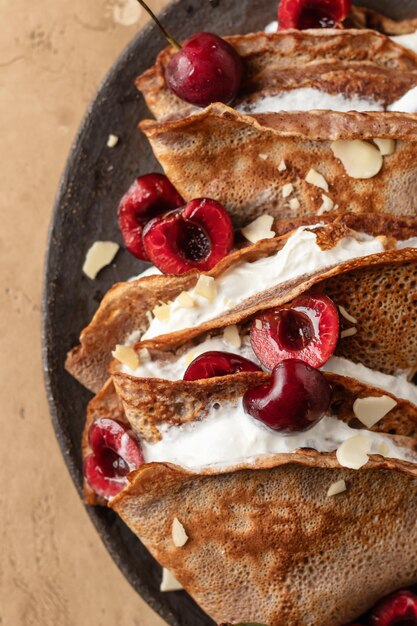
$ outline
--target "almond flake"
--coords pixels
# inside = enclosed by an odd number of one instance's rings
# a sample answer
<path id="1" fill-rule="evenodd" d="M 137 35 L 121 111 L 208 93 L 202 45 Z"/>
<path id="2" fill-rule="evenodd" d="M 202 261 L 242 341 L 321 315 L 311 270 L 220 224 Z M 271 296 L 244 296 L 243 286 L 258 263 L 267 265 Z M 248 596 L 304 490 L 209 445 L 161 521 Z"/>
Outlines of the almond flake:
<path id="1" fill-rule="evenodd" d="M 355 324 L 359 321 L 357 319 L 350 315 L 342 305 L 338 305 L 338 310 L 339 308 L 340 313 L 346 320 L 351 322 L 351 323 Z"/>
<path id="2" fill-rule="evenodd" d="M 286 183 L 282 188 L 282 194 L 283 198 L 286 198 L 290 196 L 294 189 L 293 184 L 291 183 Z"/>
<path id="3" fill-rule="evenodd" d="M 179 582 L 167 568 L 163 568 L 162 573 L 162 580 L 160 586 L 160 592 L 166 592 L 182 590 L 183 586 Z"/>
<path id="4" fill-rule="evenodd" d="M 210 301 L 214 301 L 217 295 L 217 289 L 214 278 L 203 274 L 200 275 L 196 285 L 194 289 L 194 293 L 203 297 Z"/>
<path id="5" fill-rule="evenodd" d="M 139 352 L 139 359 L 145 360 L 149 360 L 150 358 L 150 353 L 148 349 L 146 348 L 142 348 Z"/>
<path id="6" fill-rule="evenodd" d="M 377 139 L 373 139 L 374 142 L 377 146 L 382 156 L 389 156 L 393 154 L 395 152 L 396 148 L 396 141 L 393 139 L 388 139 L 381 138 Z"/>
<path id="7" fill-rule="evenodd" d="M 257 319 L 255 321 L 255 326 L 258 330 L 262 330 L 263 327 L 262 322 L 261 320 Z"/>
<path id="8" fill-rule="evenodd" d="M 119 245 L 116 243 L 108 241 L 96 241 L 90 248 L 87 253 L 82 270 L 90 279 L 95 279 L 100 270 L 111 263 L 119 250 Z"/>
<path id="9" fill-rule="evenodd" d="M 378 235 L 376 238 L 376 240 L 380 241 L 380 242 L 385 249 L 388 245 L 388 237 L 385 235 Z"/>
<path id="10" fill-rule="evenodd" d="M 187 367 L 195 359 L 197 355 L 197 351 L 193 350 L 185 354 L 183 358 L 183 361 Z"/>
<path id="11" fill-rule="evenodd" d="M 116 345 L 115 349 L 112 353 L 112 356 L 124 365 L 126 365 L 129 369 L 134 370 L 138 368 L 139 364 L 139 359 L 138 355 L 132 347 L 121 345 Z"/>
<path id="12" fill-rule="evenodd" d="M 340 465 L 351 469 L 358 469 L 365 465 L 369 460 L 368 456 L 371 450 L 372 440 L 368 437 L 360 434 L 351 437 L 342 443 L 336 451 L 336 456 Z"/>
<path id="13" fill-rule="evenodd" d="M 167 304 L 163 303 L 154 307 L 153 312 L 154 315 L 159 321 L 164 322 L 168 322 L 170 318 L 170 312 L 171 304 L 169 303 Z"/>
<path id="14" fill-rule="evenodd" d="M 300 202 L 297 198 L 293 198 L 289 200 L 289 206 L 291 210 L 298 210 L 300 207 Z"/>
<path id="15" fill-rule="evenodd" d="M 358 179 L 366 179 L 374 177 L 381 170 L 383 163 L 383 158 L 380 152 L 376 146 L 368 142 L 357 139 L 355 140 L 340 140 L 334 141 L 331 145 L 331 149 L 333 153 L 341 162 L 346 172 L 350 177 Z"/>
<path id="16" fill-rule="evenodd" d="M 283 158 L 277 168 L 280 172 L 287 170 L 287 167 L 285 162 Z"/>
<path id="17" fill-rule="evenodd" d="M 223 334 L 223 340 L 227 343 L 231 345 L 236 348 L 240 348 L 242 343 L 240 335 L 238 329 L 236 325 L 232 325 L 225 328 Z"/>
<path id="18" fill-rule="evenodd" d="M 107 146 L 109 148 L 113 148 L 117 145 L 119 140 L 118 136 L 117 136 L 113 134 L 108 135 Z"/>
<path id="19" fill-rule="evenodd" d="M 173 542 L 176 547 L 183 547 L 187 542 L 189 538 L 182 523 L 175 517 L 172 524 L 172 538 Z"/>
<path id="20" fill-rule="evenodd" d="M 191 295 L 187 292 L 183 290 L 177 298 L 177 301 L 179 305 L 185 308 L 193 308 L 195 304 L 195 302 Z"/>
<path id="21" fill-rule="evenodd" d="M 322 201 L 322 203 L 320 207 L 317 212 L 318 217 L 319 216 L 330 211 L 334 208 L 334 204 L 333 200 L 324 194 L 321 195 Z"/>
<path id="22" fill-rule="evenodd" d="M 397 405 L 397 402 L 392 398 L 386 395 L 381 395 L 383 396 L 375 397 L 357 398 L 353 405 L 353 411 L 355 415 L 367 428 L 371 428 Z"/>
<path id="23" fill-rule="evenodd" d="M 274 218 L 267 214 L 265 214 L 260 216 L 241 230 L 242 233 L 245 238 L 252 243 L 256 243 L 263 239 L 267 239 L 275 237 L 275 232 L 271 229 L 274 222 Z"/>
<path id="24" fill-rule="evenodd" d="M 356 328 L 352 327 L 341 331 L 340 336 L 342 339 L 345 338 L 355 335 L 358 332 Z"/>
<path id="25" fill-rule="evenodd" d="M 341 480 L 335 482 L 331 484 L 327 492 L 327 497 L 331 497 L 339 494 L 343 492 L 347 489 L 345 480 L 341 479 Z"/>
<path id="26" fill-rule="evenodd" d="M 306 182 L 311 184 L 322 189 L 327 192 L 329 191 L 329 186 L 326 180 L 323 175 L 322 175 L 314 169 L 310 169 L 305 178 Z"/>
<path id="27" fill-rule="evenodd" d="M 268 155 L 266 154 L 259 154 L 258 157 L 263 160 L 264 160 L 264 161 L 268 159 Z"/>
<path id="28" fill-rule="evenodd" d="M 382 441 L 384 442 L 381 442 L 378 448 L 379 453 L 383 456 L 386 457 L 390 456 L 391 452 L 391 450 L 389 445 L 386 441 Z"/>

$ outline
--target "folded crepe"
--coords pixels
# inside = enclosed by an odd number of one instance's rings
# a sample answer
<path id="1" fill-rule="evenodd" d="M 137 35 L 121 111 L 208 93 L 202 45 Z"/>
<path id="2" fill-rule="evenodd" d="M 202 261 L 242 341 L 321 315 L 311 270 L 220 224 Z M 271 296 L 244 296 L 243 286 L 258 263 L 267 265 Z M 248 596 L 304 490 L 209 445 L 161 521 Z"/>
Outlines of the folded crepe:
<path id="1" fill-rule="evenodd" d="M 407 216 L 416 216 L 417 180 L 417 120 L 415 115 L 402 113 L 347 113 L 323 111 L 271 113 L 244 115 L 222 104 L 214 104 L 183 119 L 162 123 L 146 120 L 140 124 L 167 176 L 186 200 L 198 197 L 212 197 L 225 206 L 237 228 L 266 212 L 278 219 L 291 219 L 301 216 L 320 215 L 327 211 L 370 212 Z M 349 158 L 351 165 L 362 161 L 363 142 L 381 138 L 392 140 L 387 155 L 381 158 L 376 149 L 353 171 L 342 161 L 340 151 L 354 150 Z M 373 159 L 381 168 L 367 169 Z"/>
<path id="2" fill-rule="evenodd" d="M 417 479 L 402 472 L 387 469 L 387 459 L 376 457 L 366 467 L 356 471 L 336 468 L 333 456 L 323 457 L 319 465 L 312 451 L 299 452 L 295 459 L 268 458 L 260 466 L 201 472 L 192 472 L 167 464 L 145 465 L 133 475 L 131 485 L 111 502 L 111 506 L 137 535 L 157 560 L 173 574 L 200 605 L 217 622 L 253 622 L 273 626 L 288 624 L 311 626 L 329 626 L 347 624 L 374 604 L 378 599 L 397 588 L 414 583 L 417 578 Z M 182 524 L 188 539 L 183 547 L 176 547 L 173 538 L 173 525 L 175 519 Z M 328 487 L 340 480 L 345 480 L 347 492 L 327 498 Z"/>
<path id="3" fill-rule="evenodd" d="M 181 276 L 151 276 L 114 286 L 106 295 L 89 326 L 81 333 L 80 344 L 69 353 L 66 364 L 66 369 L 85 385 L 94 391 L 98 392 L 107 379 L 112 350 L 119 343 L 133 343 L 144 333 L 149 335 L 154 324 L 153 334 L 167 335 L 169 339 L 155 339 L 149 346 L 158 349 L 160 340 L 165 348 L 177 347 L 196 336 L 230 324 L 240 323 L 245 318 L 264 308 L 269 308 L 290 300 L 319 282 L 321 278 L 330 278 L 364 266 L 383 268 L 392 261 L 394 268 L 400 267 L 407 259 L 413 264 L 417 256 L 417 250 L 410 248 L 380 252 L 384 246 L 376 239 L 369 244 L 365 241 L 355 253 L 356 259 L 337 261 L 337 257 L 327 257 L 325 252 L 339 250 L 338 243 L 349 240 L 354 247 L 357 235 L 350 230 L 342 220 L 315 229 L 313 234 L 304 235 L 302 229 L 278 238 L 266 240 L 230 254 L 207 275 L 217 281 L 232 272 L 254 267 L 253 262 L 268 258 L 277 258 L 281 251 L 286 254 L 286 245 L 293 245 L 294 236 L 305 237 L 299 241 L 300 254 L 308 254 L 308 244 L 313 245 L 321 258 L 309 275 L 305 275 L 307 264 L 291 270 L 292 281 L 278 274 L 276 283 L 272 273 L 269 277 L 272 287 L 265 288 L 246 281 L 251 290 L 246 297 L 243 282 L 240 302 L 227 304 L 218 301 L 224 309 L 219 311 L 197 307 L 205 315 L 206 323 L 193 322 L 194 328 L 187 328 L 187 317 L 182 315 L 173 333 L 164 329 L 164 324 L 158 325 L 150 313 L 158 303 L 172 301 L 183 291 L 195 289 L 199 279 L 199 272 L 190 272 Z M 405 363 L 415 362 L 408 339 L 404 338 L 407 347 L 395 367 L 406 367 Z M 407 240 L 412 231 L 407 225 L 402 232 L 400 225 L 397 230 L 398 238 L 405 241 L 404 246 L 408 246 Z M 361 303 L 347 302 L 346 294 L 340 294 L 340 304 L 359 311 Z M 358 292 L 359 297 L 368 300 L 370 292 L 363 282 L 363 292 Z M 360 331 L 353 343 L 354 349 L 359 347 Z M 370 333 L 374 332 L 374 324 L 369 319 Z M 405 296 L 399 295 L 398 304 Z M 386 369 L 394 367 L 391 362 Z M 372 368 L 372 357 L 368 359 Z M 283 258 L 282 267 L 287 262 Z M 377 274 L 383 269 L 375 269 Z M 408 297 L 413 298 L 413 290 Z M 389 292 L 397 294 L 396 290 Z"/>
<path id="4" fill-rule="evenodd" d="M 362 7 L 352 6 L 349 16 L 346 21 L 346 26 L 359 29 L 363 28 L 368 29 L 373 29 L 381 33 L 395 36 L 414 33 L 417 29 L 417 18 L 398 20 L 394 20 L 374 10 L 367 7 Z"/>
<path id="5" fill-rule="evenodd" d="M 242 58 L 244 65 L 243 81 L 233 106 L 237 108 L 249 106 L 267 96 L 272 96 L 300 88 L 311 88 L 334 95 L 342 95 L 349 98 L 368 100 L 371 108 L 379 105 L 383 108 L 397 100 L 417 84 L 417 54 L 398 45 L 383 35 L 371 30 L 338 30 L 318 29 L 298 31 L 283 31 L 276 33 L 255 33 L 225 37 Z M 179 98 L 169 90 L 165 80 L 165 70 L 171 58 L 176 52 L 173 47 L 168 47 L 159 54 L 155 64 L 137 79 L 136 84 L 144 96 L 148 107 L 158 121 L 187 116 L 198 109 Z"/>

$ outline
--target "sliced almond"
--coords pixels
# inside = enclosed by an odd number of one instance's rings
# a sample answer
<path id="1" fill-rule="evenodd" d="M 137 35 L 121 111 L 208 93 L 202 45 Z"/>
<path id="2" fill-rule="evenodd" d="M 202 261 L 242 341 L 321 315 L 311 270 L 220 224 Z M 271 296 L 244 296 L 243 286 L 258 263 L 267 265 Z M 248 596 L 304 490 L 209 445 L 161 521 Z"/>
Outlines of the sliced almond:
<path id="1" fill-rule="evenodd" d="M 352 327 L 341 331 L 340 336 L 342 339 L 345 338 L 355 335 L 358 332 L 356 328 Z"/>
<path id="2" fill-rule="evenodd" d="M 397 405 L 397 402 L 392 398 L 383 394 L 382 396 L 376 397 L 357 398 L 353 405 L 353 411 L 355 415 L 367 428 L 371 428 Z"/>
<path id="3" fill-rule="evenodd" d="M 336 452 L 336 456 L 338 461 L 341 466 L 353 469 L 358 469 L 365 465 L 368 461 L 368 456 L 371 449 L 372 441 L 369 437 L 359 434 L 349 438 L 340 445 Z"/>
<path id="4" fill-rule="evenodd" d="M 307 174 L 305 178 L 306 182 L 322 189 L 328 193 L 329 186 L 324 176 L 319 173 L 315 169 L 311 168 Z"/>
<path id="5" fill-rule="evenodd" d="M 210 301 L 214 301 L 217 295 L 217 289 L 214 278 L 203 274 L 200 275 L 196 285 L 194 289 L 194 293 L 203 297 Z"/>
<path id="6" fill-rule="evenodd" d="M 271 229 L 274 222 L 274 218 L 267 214 L 265 214 L 260 216 L 241 230 L 242 233 L 245 238 L 252 243 L 256 243 L 263 239 L 267 239 L 275 237 L 275 232 Z"/>
<path id="7" fill-rule="evenodd" d="M 389 241 L 387 236 L 385 235 L 379 235 L 375 238 L 381 243 L 384 248 L 387 248 Z"/>
<path id="8" fill-rule="evenodd" d="M 389 445 L 386 441 L 382 441 L 378 447 L 379 454 L 380 454 L 385 457 L 386 457 L 390 456 L 391 452 L 391 450 Z"/>
<path id="9" fill-rule="evenodd" d="M 111 263 L 119 250 L 119 245 L 116 243 L 108 241 L 96 241 L 90 248 L 87 253 L 82 270 L 90 279 L 95 279 L 100 270 Z"/>
<path id="10" fill-rule="evenodd" d="M 322 203 L 320 207 L 317 212 L 318 217 L 319 216 L 330 211 L 334 208 L 334 204 L 333 200 L 324 194 L 321 195 L 322 201 Z"/>
<path id="11" fill-rule="evenodd" d="M 183 547 L 187 542 L 189 538 L 182 523 L 175 517 L 172 524 L 172 536 L 173 542 L 176 547 Z"/>
<path id="12" fill-rule="evenodd" d="M 177 298 L 177 301 L 179 305 L 185 308 L 192 308 L 195 306 L 195 302 L 191 295 L 187 292 L 183 290 Z"/>
<path id="13" fill-rule="evenodd" d="M 108 135 L 107 146 L 108 148 L 112 148 L 114 147 L 118 144 L 119 140 L 118 136 L 117 136 L 113 134 Z"/>
<path id="14" fill-rule="evenodd" d="M 300 207 L 300 200 L 299 202 L 298 198 L 291 198 L 289 201 L 289 205 L 290 209 L 294 211 L 299 209 Z"/>
<path id="15" fill-rule="evenodd" d="M 350 315 L 347 311 L 342 305 L 338 305 L 338 310 L 339 308 L 340 313 L 346 320 L 351 322 L 351 323 L 355 324 L 359 321 L 357 319 Z"/>
<path id="16" fill-rule="evenodd" d="M 241 337 L 240 336 L 239 331 L 236 325 L 232 325 L 225 328 L 223 334 L 223 338 L 225 342 L 236 348 L 240 348 L 242 343 Z"/>
<path id="17" fill-rule="evenodd" d="M 286 164 L 284 160 L 283 158 L 277 168 L 279 172 L 285 171 L 287 168 Z"/>
<path id="18" fill-rule="evenodd" d="M 379 149 L 382 156 L 387 156 L 391 155 L 395 152 L 396 148 L 396 141 L 393 139 L 378 138 L 376 139 L 372 139 Z"/>
<path id="19" fill-rule="evenodd" d="M 355 140 L 339 140 L 335 141 L 331 144 L 331 148 L 334 154 L 342 163 L 347 174 L 353 178 L 360 179 L 368 179 L 378 174 L 382 167 L 383 163 L 383 158 L 380 151 L 372 144 L 362 140 L 357 139 Z"/>
<path id="20" fill-rule="evenodd" d="M 132 370 L 136 370 L 139 366 L 139 359 L 138 355 L 132 347 L 121 345 L 116 345 L 115 349 L 112 352 L 112 356 L 124 365 L 125 365 Z"/>
<path id="21" fill-rule="evenodd" d="M 331 497 L 339 494 L 343 492 L 347 489 L 345 480 L 341 479 L 341 480 L 335 482 L 331 484 L 327 492 L 327 497 Z"/>
<path id="22" fill-rule="evenodd" d="M 255 326 L 258 330 L 262 330 L 263 327 L 262 322 L 261 320 L 257 319 L 255 321 Z"/>
<path id="23" fill-rule="evenodd" d="M 139 359 L 142 360 L 149 360 L 150 358 L 150 353 L 148 349 L 146 348 L 142 348 L 139 352 Z"/>
<path id="24" fill-rule="evenodd" d="M 153 310 L 154 317 L 160 321 L 164 322 L 168 322 L 170 318 L 171 308 L 171 307 L 170 303 L 164 304 L 166 303 L 162 303 L 162 304 L 155 306 Z"/>
<path id="25" fill-rule="evenodd" d="M 197 355 L 197 351 L 194 350 L 189 352 L 184 355 L 183 360 L 184 364 L 188 367 L 193 360 L 195 359 L 198 354 Z"/>
<path id="26" fill-rule="evenodd" d="M 163 568 L 162 573 L 162 580 L 160 586 L 160 592 L 166 592 L 182 590 L 183 586 L 179 582 L 167 568 Z"/>
<path id="27" fill-rule="evenodd" d="M 282 188 L 282 194 L 283 198 L 286 198 L 290 196 L 294 189 L 293 184 L 291 183 L 286 183 Z"/>
<path id="28" fill-rule="evenodd" d="M 261 159 L 266 161 L 268 159 L 268 155 L 266 154 L 260 154 L 257 156 Z"/>

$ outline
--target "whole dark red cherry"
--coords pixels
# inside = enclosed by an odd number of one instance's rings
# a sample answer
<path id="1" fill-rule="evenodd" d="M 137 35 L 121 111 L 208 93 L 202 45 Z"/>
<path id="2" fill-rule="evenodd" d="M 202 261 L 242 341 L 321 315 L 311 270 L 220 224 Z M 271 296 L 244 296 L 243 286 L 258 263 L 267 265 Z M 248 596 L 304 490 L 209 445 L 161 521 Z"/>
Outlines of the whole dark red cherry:
<path id="1" fill-rule="evenodd" d="M 294 29 L 302 30 L 316 28 L 343 28 L 343 20 L 348 16 L 352 4 L 351 0 L 281 0 L 278 9 L 278 26 L 279 30 Z"/>
<path id="2" fill-rule="evenodd" d="M 274 369 L 270 384 L 262 385 L 248 389 L 243 398 L 243 405 L 246 412 L 270 428 L 284 435 L 288 435 L 308 430 L 320 421 L 329 407 L 331 398 L 331 388 L 326 379 L 320 371 L 300 361 L 292 360 L 281 361 Z"/>
<path id="3" fill-rule="evenodd" d="M 158 173 L 153 173 L 138 177 L 123 197 L 119 205 L 118 214 L 119 225 L 122 233 L 125 245 L 129 252 L 139 259 L 144 260 L 149 260 L 144 248 L 142 240 L 143 227 L 148 221 L 155 217 L 184 205 L 183 199 L 166 176 Z"/>
<path id="4" fill-rule="evenodd" d="M 219 351 L 208 351 L 196 357 L 189 365 L 183 377 L 184 380 L 191 381 L 221 376 L 230 375 L 242 372 L 253 372 L 262 370 L 256 364 L 248 359 L 232 353 Z"/>
<path id="5" fill-rule="evenodd" d="M 108 499 L 118 494 L 128 483 L 127 475 L 144 463 L 143 457 L 139 443 L 127 426 L 118 421 L 108 418 L 99 418 L 92 423 L 89 432 L 89 442 L 92 452 L 84 461 L 84 476 L 94 491 L 103 498 Z"/>
<path id="6" fill-rule="evenodd" d="M 251 326 L 251 345 L 257 357 L 266 368 L 270 370 L 281 361 L 288 359 L 298 359 L 314 367 L 320 367 L 331 357 L 336 347 L 339 335 L 339 317 L 337 308 L 329 297 L 317 294 L 307 294 L 298 298 L 288 305 L 269 310 L 264 313 L 257 315 Z"/>
<path id="7" fill-rule="evenodd" d="M 143 232 L 143 243 L 148 257 L 162 273 L 181 274 L 195 268 L 203 272 L 211 269 L 230 252 L 233 246 L 234 236 L 232 223 L 228 214 L 222 205 L 212 199 L 203 198 L 192 200 L 182 209 L 171 212 L 148 223 Z"/>
<path id="8" fill-rule="evenodd" d="M 400 590 L 388 596 L 379 602 L 372 610 L 369 622 L 370 626 L 417 626 L 417 596 L 410 591 L 406 590 Z"/>
<path id="9" fill-rule="evenodd" d="M 222 102 L 228 105 L 236 96 L 243 76 L 243 64 L 241 58 L 233 47 L 222 38 L 212 33 L 201 32 L 194 35 L 185 42 L 181 48 L 170 60 L 165 72 L 165 77 L 169 88 L 181 99 L 196 106 L 203 107 L 215 102 Z"/>

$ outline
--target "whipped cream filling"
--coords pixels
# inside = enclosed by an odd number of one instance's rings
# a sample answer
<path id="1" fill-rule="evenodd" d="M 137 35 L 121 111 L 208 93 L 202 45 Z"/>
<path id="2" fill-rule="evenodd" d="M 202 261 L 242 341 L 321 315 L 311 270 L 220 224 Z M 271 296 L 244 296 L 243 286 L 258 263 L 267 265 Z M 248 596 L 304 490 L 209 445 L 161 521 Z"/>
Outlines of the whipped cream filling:
<path id="1" fill-rule="evenodd" d="M 215 280 L 217 296 L 211 300 L 195 293 L 194 289 L 187 291 L 196 304 L 191 308 L 185 308 L 176 300 L 170 303 L 170 314 L 167 320 L 153 318 L 142 339 L 151 339 L 157 336 L 188 328 L 192 328 L 219 316 L 251 297 L 286 281 L 350 260 L 385 251 L 381 239 L 362 233 L 356 233 L 341 240 L 332 249 L 322 250 L 316 241 L 316 235 L 311 229 L 315 226 L 298 228 L 288 239 L 283 248 L 271 256 L 251 262 L 242 262 L 226 271 Z M 401 245 L 405 247 L 417 247 L 417 237 Z"/>
<path id="2" fill-rule="evenodd" d="M 335 451 L 344 441 L 358 434 L 366 435 L 372 442 L 370 454 L 382 454 L 391 458 L 416 461 L 415 457 L 410 452 L 395 445 L 387 436 L 362 429 L 353 429 L 343 422 L 334 417 L 326 416 L 310 430 L 285 437 L 265 427 L 262 423 L 255 420 L 244 411 L 242 398 L 235 402 L 225 404 L 217 409 L 212 408 L 204 419 L 180 426 L 161 426 L 162 439 L 155 444 L 141 443 L 145 462 L 171 462 L 189 468 L 195 469 L 213 465 L 229 467 L 242 461 L 251 462 L 264 455 L 282 453 L 291 453 L 300 448 L 309 448 L 322 452 Z"/>
<path id="3" fill-rule="evenodd" d="M 417 53 L 417 30 L 412 33 L 394 36 L 391 36 L 390 39 L 396 43 L 404 47 L 413 51 L 413 52 Z"/>

